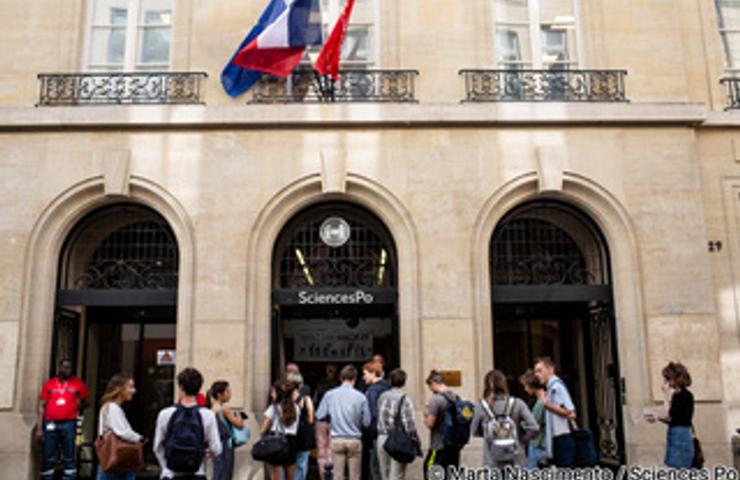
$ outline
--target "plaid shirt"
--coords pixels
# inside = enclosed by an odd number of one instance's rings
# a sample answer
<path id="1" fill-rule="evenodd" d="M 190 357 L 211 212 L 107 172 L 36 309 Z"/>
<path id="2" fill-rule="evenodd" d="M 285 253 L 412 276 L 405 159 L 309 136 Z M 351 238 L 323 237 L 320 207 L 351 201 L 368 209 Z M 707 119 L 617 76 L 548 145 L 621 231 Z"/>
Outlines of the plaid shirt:
<path id="1" fill-rule="evenodd" d="M 415 435 L 416 431 L 414 416 L 414 409 L 410 397 L 398 388 L 392 388 L 381 395 L 378 402 L 378 434 L 387 436 L 394 426 L 400 400 L 405 395 L 400 417 L 405 430 L 410 434 Z"/>

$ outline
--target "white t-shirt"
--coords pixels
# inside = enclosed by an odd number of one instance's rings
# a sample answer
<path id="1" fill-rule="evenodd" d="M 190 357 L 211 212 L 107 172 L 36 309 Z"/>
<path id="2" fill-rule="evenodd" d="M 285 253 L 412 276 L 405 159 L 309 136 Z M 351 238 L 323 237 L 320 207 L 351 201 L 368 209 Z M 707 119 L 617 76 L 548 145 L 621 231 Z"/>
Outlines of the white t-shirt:
<path id="1" fill-rule="evenodd" d="M 270 418 L 272 422 L 270 430 L 272 432 L 283 432 L 287 435 L 296 435 L 298 429 L 300 414 L 300 408 L 297 404 L 293 404 L 296 412 L 296 420 L 288 427 L 282 425 L 282 410 L 280 406 L 274 406 L 272 405 L 268 407 L 264 414 L 266 417 Z M 277 412 L 277 420 L 274 418 Z"/>

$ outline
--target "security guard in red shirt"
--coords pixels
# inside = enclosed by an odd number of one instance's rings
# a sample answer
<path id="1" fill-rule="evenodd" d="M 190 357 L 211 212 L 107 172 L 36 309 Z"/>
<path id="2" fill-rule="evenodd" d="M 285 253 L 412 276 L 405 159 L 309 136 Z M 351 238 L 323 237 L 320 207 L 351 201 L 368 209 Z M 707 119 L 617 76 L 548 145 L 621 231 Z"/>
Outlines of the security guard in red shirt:
<path id="1" fill-rule="evenodd" d="M 70 359 L 62 359 L 59 364 L 57 375 L 45 383 L 39 397 L 39 419 L 36 434 L 38 440 L 43 440 L 43 461 L 41 475 L 42 480 L 51 480 L 54 476 L 54 471 L 58 449 L 61 449 L 63 464 L 63 480 L 75 480 L 77 475 L 76 452 L 76 446 L 75 442 L 77 417 L 87 405 L 89 394 L 88 388 L 81 379 L 73 375 L 73 365 Z"/>

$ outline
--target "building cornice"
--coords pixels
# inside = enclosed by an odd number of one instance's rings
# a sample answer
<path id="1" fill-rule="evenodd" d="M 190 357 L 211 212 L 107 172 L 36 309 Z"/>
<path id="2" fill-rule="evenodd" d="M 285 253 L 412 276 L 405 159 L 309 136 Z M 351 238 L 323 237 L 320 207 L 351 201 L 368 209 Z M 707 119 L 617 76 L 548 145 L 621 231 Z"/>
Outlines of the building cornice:
<path id="1" fill-rule="evenodd" d="M 276 105 L 202 106 L 121 106 L 117 105 L 60 107 L 0 107 L 0 131 L 93 130 L 100 129 L 131 130 L 152 129 L 236 129 L 322 128 L 445 127 L 454 128 L 498 126 L 568 126 L 651 125 L 696 126 L 719 117 L 732 119 L 732 125 L 740 125 L 740 114 L 708 113 L 705 105 L 698 103 L 462 103 L 458 104 L 298 104 Z"/>
<path id="2" fill-rule="evenodd" d="M 740 127 L 740 110 L 728 110 L 719 112 L 720 111 L 709 112 L 706 119 L 701 126 L 708 128 L 735 128 Z"/>

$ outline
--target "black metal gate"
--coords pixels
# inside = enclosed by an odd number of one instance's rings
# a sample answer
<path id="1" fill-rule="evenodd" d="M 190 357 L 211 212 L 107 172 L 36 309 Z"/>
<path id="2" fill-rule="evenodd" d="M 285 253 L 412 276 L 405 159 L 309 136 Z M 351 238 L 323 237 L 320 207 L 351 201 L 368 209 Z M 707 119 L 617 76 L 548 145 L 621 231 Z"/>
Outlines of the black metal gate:
<path id="1" fill-rule="evenodd" d="M 521 311 L 548 312 L 552 318 L 558 317 L 554 312 L 566 312 L 560 321 L 569 321 L 566 316 L 576 312 L 578 327 L 583 334 L 583 342 L 578 347 L 586 358 L 586 372 L 580 372 L 580 378 L 587 383 L 588 405 L 582 405 L 588 412 L 587 422 L 594 431 L 600 452 L 600 462 L 605 465 L 617 465 L 625 462 L 623 423 L 621 412 L 624 391 L 619 369 L 608 251 L 605 240 L 593 221 L 577 209 L 558 201 L 538 201 L 523 205 L 504 217 L 495 231 L 491 240 L 489 256 L 494 314 L 494 336 L 497 328 L 496 305 L 500 314 L 517 307 Z M 531 357 L 543 354 L 528 348 Z"/>
<path id="2" fill-rule="evenodd" d="M 118 327 L 124 324 L 141 324 L 151 312 L 163 310 L 167 313 L 158 322 L 174 324 L 176 320 L 176 308 L 179 259 L 178 247 L 174 234 L 164 218 L 149 208 L 132 204 L 118 204 L 93 211 L 78 223 L 67 238 L 60 256 L 52 355 L 54 361 L 64 356 L 83 361 L 77 368 L 78 372 L 99 398 L 111 372 L 104 369 L 88 353 L 91 328 L 101 323 L 100 311 L 106 312 L 102 320 Z M 92 478 L 95 473 L 95 461 L 92 444 L 97 427 L 97 402 L 93 401 L 93 407 L 86 414 L 83 430 L 83 440 L 78 451 L 79 478 Z M 128 373 L 134 375 L 137 385 L 144 387 L 145 376 L 139 365 Z M 153 402 L 142 389 L 134 404 L 141 405 Z M 116 339 L 106 336 L 105 341 L 110 343 L 107 353 L 115 352 Z M 150 471 L 156 477 L 156 462 L 149 455 Z M 167 393 L 171 403 L 173 391 L 171 387 Z M 86 370 L 88 365 L 94 366 L 95 373 Z"/>

